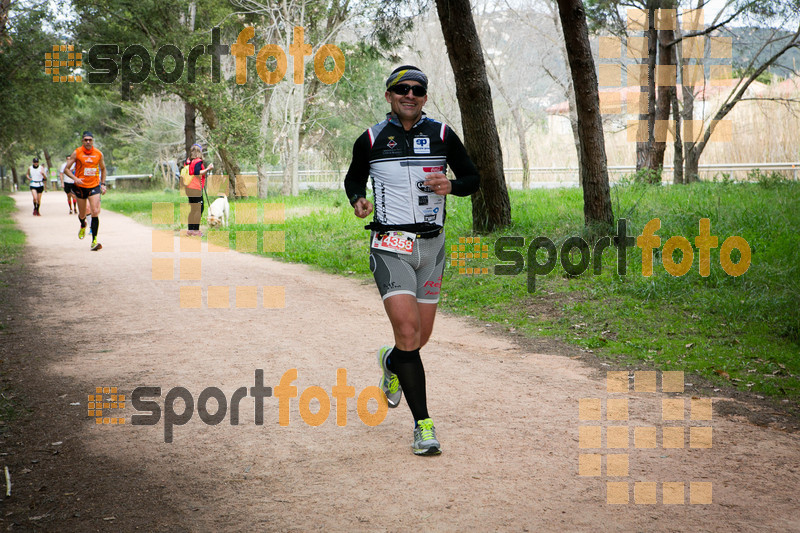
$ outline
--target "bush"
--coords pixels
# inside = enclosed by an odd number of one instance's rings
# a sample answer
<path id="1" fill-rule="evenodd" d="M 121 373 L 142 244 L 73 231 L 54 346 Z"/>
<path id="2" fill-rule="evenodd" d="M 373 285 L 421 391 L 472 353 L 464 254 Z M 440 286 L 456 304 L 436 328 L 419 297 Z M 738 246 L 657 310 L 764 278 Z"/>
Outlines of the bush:
<path id="1" fill-rule="evenodd" d="M 748 172 L 747 176 L 749 181 L 755 182 L 765 189 L 771 189 L 791 183 L 792 181 L 776 171 L 769 173 L 763 172 L 757 168 Z"/>
<path id="2" fill-rule="evenodd" d="M 643 168 L 635 172 L 632 176 L 634 183 L 660 185 L 662 182 L 662 168 L 655 169 Z"/>

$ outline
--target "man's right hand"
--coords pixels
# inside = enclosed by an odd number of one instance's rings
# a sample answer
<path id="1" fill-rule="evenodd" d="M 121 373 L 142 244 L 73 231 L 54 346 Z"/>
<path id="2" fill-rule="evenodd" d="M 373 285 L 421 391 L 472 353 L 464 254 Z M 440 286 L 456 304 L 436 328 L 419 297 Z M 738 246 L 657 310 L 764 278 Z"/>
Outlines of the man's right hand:
<path id="1" fill-rule="evenodd" d="M 373 211 L 373 205 L 370 201 L 365 198 L 359 198 L 353 206 L 355 215 L 360 218 L 364 218 L 370 215 Z"/>

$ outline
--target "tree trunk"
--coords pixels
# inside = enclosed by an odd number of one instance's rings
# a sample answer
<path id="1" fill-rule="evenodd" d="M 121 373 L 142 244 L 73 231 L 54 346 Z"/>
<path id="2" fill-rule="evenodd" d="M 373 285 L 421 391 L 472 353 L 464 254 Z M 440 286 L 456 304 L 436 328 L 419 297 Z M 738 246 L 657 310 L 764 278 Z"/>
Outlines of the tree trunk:
<path id="1" fill-rule="evenodd" d="M 19 178 L 15 164 L 12 163 L 11 168 L 12 176 L 15 190 L 19 190 L 20 188 Z"/>
<path id="2" fill-rule="evenodd" d="M 662 127 L 669 122 L 671 104 L 675 98 L 677 78 L 672 78 L 669 85 L 659 87 L 656 104 L 655 119 L 656 128 Z M 663 68 L 673 67 L 677 70 L 675 51 L 675 47 L 666 45 L 674 40 L 674 30 L 670 29 L 658 30 L 658 64 Z M 663 131 L 657 136 L 664 140 L 655 139 L 652 150 L 651 169 L 663 169 L 666 146 L 666 139 L 667 131 Z M 661 171 L 654 175 L 660 179 Z M 667 26 L 666 21 L 662 21 L 662 27 Z M 664 3 L 671 8 L 671 3 Z"/>
<path id="3" fill-rule="evenodd" d="M 682 130 L 683 126 L 683 116 L 679 104 L 679 100 L 686 92 L 691 90 L 691 87 L 685 86 L 682 72 L 685 65 L 688 65 L 688 60 L 682 55 L 682 50 L 673 43 L 672 47 L 676 65 L 676 70 L 680 77 L 682 94 L 680 96 L 677 89 L 678 85 L 676 82 L 676 89 L 672 94 L 672 112 L 675 123 L 674 155 L 673 162 L 673 184 L 682 184 L 686 183 L 684 172 L 684 161 L 683 150 L 684 148 Z M 681 38 L 682 32 L 679 23 L 676 21 L 675 30 L 675 38 Z"/>
<path id="4" fill-rule="evenodd" d="M 0 0 L 0 44 L 7 44 L 10 42 L 7 36 L 7 22 L 11 4 L 11 0 Z"/>
<path id="5" fill-rule="evenodd" d="M 267 158 L 271 104 L 271 98 L 273 94 L 273 90 L 266 90 L 264 93 L 264 101 L 261 116 L 259 145 L 259 156 L 256 165 L 257 170 L 258 196 L 265 199 L 269 193 L 269 180 L 264 163 Z"/>
<path id="6" fill-rule="evenodd" d="M 673 184 L 684 184 L 684 176 L 683 167 L 684 163 L 683 156 L 683 146 L 681 129 L 682 125 L 681 115 L 678 102 L 677 91 L 672 91 L 672 112 L 675 125 L 674 151 L 673 166 Z"/>
<path id="7" fill-rule="evenodd" d="M 189 156 L 191 146 L 196 143 L 196 123 L 195 119 L 196 115 L 196 109 L 191 103 L 185 102 L 184 105 L 184 122 L 185 144 L 185 151 L 187 159 Z"/>
<path id="8" fill-rule="evenodd" d="M 185 144 L 185 158 L 189 157 L 191 146 L 196 143 L 196 124 L 195 120 L 196 114 L 196 108 L 186 100 L 184 103 L 184 122 Z M 189 6 L 189 11 L 187 25 L 189 32 L 193 32 L 195 28 L 195 24 L 196 6 L 195 2 L 191 2 Z"/>
<path id="9" fill-rule="evenodd" d="M 574 86 L 571 74 L 568 71 L 566 90 L 566 94 L 569 105 L 568 117 L 572 133 L 576 156 L 579 162 L 581 153 L 580 142 L 580 136 L 578 126 Z M 550 14 L 557 32 L 563 32 L 557 7 L 557 3 L 555 4 L 548 3 Z M 565 64 L 569 64 L 569 59 L 566 48 L 563 46 L 559 49 Z M 582 176 L 579 172 L 579 186 L 583 188 Z M 551 8 L 555 5 L 556 9 Z"/>
<path id="10" fill-rule="evenodd" d="M 225 173 L 228 177 L 228 194 L 229 198 L 240 198 L 246 195 L 246 191 L 239 190 L 237 177 L 241 171 L 234 157 L 229 151 L 226 142 L 219 142 L 216 147 Z M 212 138 L 214 133 L 218 127 L 218 120 L 216 113 L 212 107 L 204 105 L 195 106 L 200 113 L 205 123 Z"/>
<path id="11" fill-rule="evenodd" d="M 530 188 L 530 167 L 527 149 L 526 132 L 527 128 L 523 122 L 523 117 L 518 103 L 510 97 L 505 87 L 502 76 L 490 58 L 489 63 L 490 68 L 487 72 L 490 77 L 508 106 L 511 113 L 515 131 L 518 139 L 519 149 L 523 173 L 522 178 L 522 186 L 523 190 Z"/>
<path id="12" fill-rule="evenodd" d="M 584 6 L 582 0 L 558 0 L 559 11 L 576 97 L 576 107 L 581 145 L 579 163 L 583 186 L 585 225 L 593 235 L 604 234 L 610 231 L 613 225 L 613 213 L 611 204 L 602 120 L 599 106 L 598 83 L 590 44 Z"/>
<path id="13" fill-rule="evenodd" d="M 578 161 L 580 165 L 581 143 L 581 137 L 578 125 L 577 108 L 574 85 L 570 73 L 570 78 L 568 86 L 569 116 L 570 125 L 573 137 L 573 141 L 575 148 Z M 583 188 L 583 173 L 579 171 L 579 187 Z"/>
<path id="14" fill-rule="evenodd" d="M 304 84 L 297 84 L 292 88 L 289 95 L 288 118 L 288 137 L 285 144 L 284 156 L 285 160 L 284 177 L 284 181 L 282 189 L 282 194 L 286 195 L 297 196 L 299 193 L 299 167 L 300 145 L 300 130 L 302 126 L 305 96 Z"/>
<path id="15" fill-rule="evenodd" d="M 437 0 L 436 5 L 449 58 L 456 82 L 456 93 L 462 120 L 465 148 L 479 171 L 481 178 L 480 189 L 472 197 L 473 231 L 484 232 L 497 230 L 511 223 L 511 209 L 503 171 L 502 152 L 495 120 L 490 89 L 480 42 L 471 12 L 469 0 Z"/>
<path id="16" fill-rule="evenodd" d="M 685 158 L 684 164 L 685 164 L 684 182 L 686 184 L 700 181 L 699 178 L 699 162 L 701 151 L 697 149 L 698 143 L 686 143 Z"/>
<path id="17" fill-rule="evenodd" d="M 47 148 L 44 148 L 43 150 L 48 171 L 48 174 L 50 174 L 54 168 L 51 158 L 51 156 Z M 48 181 L 50 177 L 51 176 L 48 176 Z"/>
<path id="18" fill-rule="evenodd" d="M 655 125 L 656 89 L 655 80 L 655 69 L 657 57 L 657 49 L 658 41 L 654 18 L 658 0 L 648 0 L 647 4 L 648 18 L 648 25 L 647 38 L 648 42 L 647 59 L 647 70 L 648 80 L 647 91 L 648 109 L 647 114 L 639 116 L 640 123 L 646 120 L 647 128 L 647 141 L 638 142 L 636 148 L 636 167 L 637 171 L 644 169 L 654 169 L 653 152 L 655 137 L 654 129 Z M 648 182 L 652 182 L 654 174 L 650 172 L 647 176 Z"/>
<path id="19" fill-rule="evenodd" d="M 514 120 L 516 132 L 518 139 L 523 174 L 522 179 L 522 189 L 530 189 L 530 165 L 527 151 L 526 130 L 523 124 L 521 114 L 518 106 L 514 105 L 511 109 L 512 119 Z"/>
<path id="20" fill-rule="evenodd" d="M 743 82 L 738 84 L 732 93 L 728 95 L 725 101 L 715 113 L 703 131 L 699 139 L 692 145 L 691 156 L 687 154 L 687 175 L 691 175 L 688 170 L 688 164 L 692 164 L 694 172 L 695 180 L 699 180 L 697 174 L 700 156 L 707 145 L 716 127 L 743 97 L 751 84 L 769 67 L 788 51 L 800 45 L 800 25 L 790 38 L 781 38 L 782 46 L 758 66 L 748 73 L 746 78 L 742 78 Z"/>
<path id="21" fill-rule="evenodd" d="M 687 134 L 688 139 L 684 139 L 683 145 L 684 157 L 684 164 L 683 183 L 686 184 L 699 181 L 698 172 L 699 154 L 695 156 L 695 147 L 699 132 L 695 132 L 691 130 Z M 685 86 L 683 97 L 683 110 L 682 114 L 684 124 L 688 123 L 693 124 L 694 106 L 694 88 L 691 86 Z"/>
<path id="22" fill-rule="evenodd" d="M 244 186 L 244 182 L 240 183 L 237 178 L 240 172 L 239 166 L 225 144 L 220 144 L 217 148 L 225 172 L 228 176 L 228 196 L 231 198 L 242 198 L 247 196 L 247 191 Z"/>

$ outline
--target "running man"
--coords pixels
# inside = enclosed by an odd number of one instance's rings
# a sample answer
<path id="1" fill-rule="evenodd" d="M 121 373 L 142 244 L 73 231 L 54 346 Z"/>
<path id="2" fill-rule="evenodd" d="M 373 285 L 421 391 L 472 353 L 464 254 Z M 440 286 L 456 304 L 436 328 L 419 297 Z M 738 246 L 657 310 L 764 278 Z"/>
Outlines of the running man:
<path id="1" fill-rule="evenodd" d="M 33 209 L 33 216 L 40 216 L 40 205 L 43 192 L 46 191 L 47 179 L 47 173 L 44 167 L 40 165 L 38 157 L 33 157 L 32 164 L 27 170 L 26 177 L 29 182 L 30 189 L 32 194 L 34 208 Z"/>
<path id="2" fill-rule="evenodd" d="M 66 194 L 69 210 L 69 214 L 78 213 L 77 200 L 75 193 L 75 189 L 74 180 L 64 173 L 65 168 L 70 156 L 67 154 L 65 163 L 62 163 L 59 172 L 59 182 Z M 74 175 L 75 168 L 74 164 L 70 168 Z"/>
<path id="3" fill-rule="evenodd" d="M 93 135 L 88 131 L 84 131 L 82 137 L 82 146 L 76 149 L 67 160 L 64 171 L 66 175 L 74 180 L 79 212 L 80 229 L 78 235 L 79 239 L 84 239 L 87 225 L 85 219 L 87 212 L 87 200 L 91 219 L 92 251 L 98 251 L 103 247 L 97 240 L 99 225 L 99 217 L 101 205 L 101 195 L 106 193 L 106 179 L 107 175 L 103 155 L 100 151 L 93 146 Z M 71 169 L 73 163 L 77 166 L 74 175 Z"/>
<path id="4" fill-rule="evenodd" d="M 391 109 L 385 120 L 367 129 L 354 143 L 352 161 L 345 179 L 345 191 L 357 217 L 364 218 L 374 212 L 373 221 L 365 228 L 371 230 L 370 265 L 394 334 L 394 347 L 382 347 L 377 354 L 382 372 L 380 386 L 387 397 L 389 407 L 398 407 L 403 392 L 415 422 L 412 448 L 415 455 L 438 455 L 442 450 L 427 409 L 425 375 L 420 352 L 431 336 L 438 304 L 445 259 L 445 236 L 444 231 L 446 195 L 467 196 L 477 191 L 479 186 L 478 172 L 457 135 L 450 127 L 427 117 L 421 109 L 427 101 L 428 78 L 417 67 L 405 65 L 395 69 L 386 81 L 385 98 Z M 371 175 L 375 206 L 366 197 L 366 182 Z M 457 179 L 451 180 L 446 175 L 448 164 Z"/>

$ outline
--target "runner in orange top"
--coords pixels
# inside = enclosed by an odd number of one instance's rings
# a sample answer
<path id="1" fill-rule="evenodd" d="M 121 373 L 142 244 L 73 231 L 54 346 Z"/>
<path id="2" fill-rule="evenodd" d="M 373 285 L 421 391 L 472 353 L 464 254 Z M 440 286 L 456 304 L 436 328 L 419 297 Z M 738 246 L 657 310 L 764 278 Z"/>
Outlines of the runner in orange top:
<path id="1" fill-rule="evenodd" d="M 91 246 L 91 251 L 99 251 L 103 246 L 97 242 L 97 238 L 99 227 L 99 216 L 101 205 L 101 195 L 106 193 L 106 169 L 102 152 L 93 147 L 93 136 L 90 131 L 85 131 L 82 137 L 83 145 L 72 153 L 67 161 L 64 173 L 75 180 L 75 194 L 78 200 L 79 216 L 81 227 L 78 235 L 80 240 L 85 237 L 86 227 L 87 199 L 89 204 L 89 210 L 91 214 L 91 233 L 93 238 Z M 76 163 L 76 169 L 74 175 L 71 170 L 72 163 Z"/>

